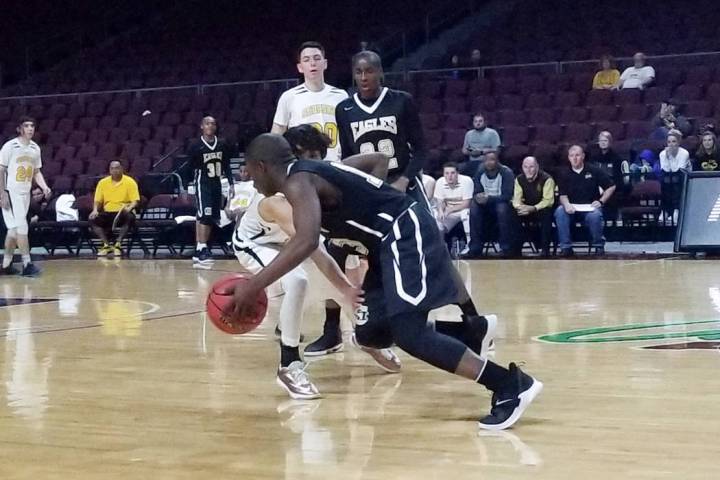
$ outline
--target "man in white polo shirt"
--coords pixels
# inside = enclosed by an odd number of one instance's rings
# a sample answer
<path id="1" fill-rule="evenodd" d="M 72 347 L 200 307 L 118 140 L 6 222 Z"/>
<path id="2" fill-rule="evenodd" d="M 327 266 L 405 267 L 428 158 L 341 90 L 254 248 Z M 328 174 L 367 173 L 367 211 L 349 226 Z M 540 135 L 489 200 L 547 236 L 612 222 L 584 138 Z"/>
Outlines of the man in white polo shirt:
<path id="1" fill-rule="evenodd" d="M 616 87 L 618 89 L 643 89 L 655 80 L 655 72 L 653 67 L 645 64 L 646 57 L 643 53 L 639 52 L 633 56 L 634 65 L 624 70 L 620 78 Z"/>
<path id="2" fill-rule="evenodd" d="M 299 49 L 297 69 L 304 76 L 304 83 L 288 90 L 283 93 L 279 100 L 271 131 L 272 133 L 283 134 L 290 128 L 303 124 L 309 124 L 327 135 L 331 140 L 325 160 L 330 161 L 340 161 L 341 157 L 338 139 L 338 130 L 335 115 L 335 109 L 338 103 L 347 98 L 348 94 L 343 90 L 326 84 L 324 80 L 324 73 L 327 68 L 327 61 L 323 46 L 317 42 L 304 42 Z"/>
<path id="3" fill-rule="evenodd" d="M 436 219 L 440 233 L 445 234 L 454 228 L 458 223 L 462 222 L 466 238 L 466 251 L 470 242 L 469 207 L 473 196 L 474 184 L 472 178 L 459 174 L 457 164 L 448 161 L 443 167 L 443 177 L 437 180 L 434 192 L 434 197 L 437 210 Z"/>

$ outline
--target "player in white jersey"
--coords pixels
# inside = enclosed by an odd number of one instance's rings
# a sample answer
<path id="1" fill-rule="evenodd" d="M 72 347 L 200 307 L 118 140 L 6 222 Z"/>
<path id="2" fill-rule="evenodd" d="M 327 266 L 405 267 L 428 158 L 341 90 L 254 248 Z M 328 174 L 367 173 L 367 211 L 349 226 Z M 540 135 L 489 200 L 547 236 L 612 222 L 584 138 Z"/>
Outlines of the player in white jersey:
<path id="1" fill-rule="evenodd" d="M 29 117 L 24 117 L 20 119 L 17 129 L 18 136 L 4 144 L 0 150 L 0 203 L 3 217 L 7 230 L 2 269 L 2 274 L 9 275 L 20 273 L 12 267 L 12 263 L 15 247 L 21 251 L 23 265 L 22 276 L 36 276 L 41 272 L 31 261 L 28 235 L 29 229 L 27 218 L 30 202 L 33 179 L 42 190 L 47 199 L 52 192 L 46 183 L 41 171 L 42 165 L 40 148 L 32 139 L 34 135 L 36 126 L 35 120 Z"/>
<path id="2" fill-rule="evenodd" d="M 324 160 L 330 161 L 338 161 L 342 158 L 338 138 L 338 131 L 335 116 L 335 106 L 349 96 L 344 90 L 326 84 L 324 80 L 324 73 L 327 68 L 327 61 L 323 46 L 316 42 L 304 42 L 299 49 L 297 68 L 299 73 L 303 75 L 304 83 L 284 92 L 279 99 L 271 133 L 284 134 L 288 128 L 303 124 L 309 124 L 326 134 L 331 140 Z"/>
<path id="3" fill-rule="evenodd" d="M 462 222 L 463 227 L 466 238 L 466 247 L 460 254 L 467 253 L 470 242 L 470 222 L 469 217 L 470 203 L 473 197 L 474 183 L 471 177 L 459 174 L 457 164 L 448 161 L 443 167 L 443 177 L 437 180 L 434 192 L 434 198 L 436 207 L 435 216 L 440 232 L 444 235 L 454 228 L 458 223 Z"/>

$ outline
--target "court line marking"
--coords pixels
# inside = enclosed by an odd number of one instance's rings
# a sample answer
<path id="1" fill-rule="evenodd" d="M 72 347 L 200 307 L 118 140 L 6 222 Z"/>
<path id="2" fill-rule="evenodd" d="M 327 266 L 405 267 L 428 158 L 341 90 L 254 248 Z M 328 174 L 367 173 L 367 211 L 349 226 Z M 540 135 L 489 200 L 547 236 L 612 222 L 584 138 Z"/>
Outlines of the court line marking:
<path id="1" fill-rule="evenodd" d="M 62 332 L 95 328 L 102 327 L 103 324 L 99 323 L 96 324 L 84 325 L 41 330 L 21 332 L 13 332 L 13 336 Z M 165 319 L 185 315 L 191 315 L 205 312 L 205 309 L 200 310 L 176 313 L 141 319 L 141 322 L 146 322 Z M 7 337 L 10 332 L 6 332 L 0 333 L 0 338 Z"/>

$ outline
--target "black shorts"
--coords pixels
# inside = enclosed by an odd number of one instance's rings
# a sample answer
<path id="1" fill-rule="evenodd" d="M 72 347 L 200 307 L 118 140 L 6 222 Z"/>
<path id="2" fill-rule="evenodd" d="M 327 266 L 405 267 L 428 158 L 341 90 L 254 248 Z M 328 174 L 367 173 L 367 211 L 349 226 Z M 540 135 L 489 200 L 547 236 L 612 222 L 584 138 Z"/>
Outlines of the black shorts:
<path id="1" fill-rule="evenodd" d="M 368 258 L 369 267 L 363 286 L 365 293 L 365 304 L 357 314 L 356 333 L 361 344 L 380 348 L 392 345 L 392 337 L 388 322 L 403 322 L 403 315 L 420 312 L 426 314 L 431 310 L 455 302 L 457 298 L 457 289 L 453 280 L 452 268 L 446 248 L 438 234 L 435 220 L 426 208 L 417 202 L 397 218 L 392 230 L 383 240 L 379 251 L 371 252 Z"/>
<path id="2" fill-rule="evenodd" d="M 220 182 L 207 182 L 201 181 L 196 184 L 196 204 L 197 208 L 196 217 L 199 223 L 207 225 L 217 224 L 220 219 L 220 213 L 222 209 L 222 205 L 223 197 Z"/>
<path id="3" fill-rule="evenodd" d="M 90 221 L 91 224 L 109 231 L 112 227 L 116 217 L 118 216 L 118 212 L 99 212 L 97 217 Z M 135 216 L 133 212 L 128 212 L 130 213 L 121 214 L 115 226 L 118 228 L 122 227 L 128 224 L 132 225 L 135 219 Z"/>

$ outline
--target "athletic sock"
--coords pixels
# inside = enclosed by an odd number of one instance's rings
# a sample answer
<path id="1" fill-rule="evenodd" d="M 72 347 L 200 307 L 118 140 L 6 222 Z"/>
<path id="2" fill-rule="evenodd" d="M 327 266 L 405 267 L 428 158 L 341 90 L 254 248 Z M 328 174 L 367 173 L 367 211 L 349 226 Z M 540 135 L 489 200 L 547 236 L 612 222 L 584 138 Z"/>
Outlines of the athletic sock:
<path id="1" fill-rule="evenodd" d="M 483 372 L 477 382 L 494 392 L 502 388 L 509 378 L 510 371 L 489 360 L 488 359 Z"/>
<path id="2" fill-rule="evenodd" d="M 326 307 L 325 310 L 325 322 L 324 331 L 335 331 L 339 329 L 340 324 L 341 308 L 339 307 L 335 308 L 335 307 L 330 308 Z"/>
<path id="3" fill-rule="evenodd" d="M 463 302 L 458 302 L 457 304 L 460 309 L 464 315 L 469 316 L 477 316 L 478 313 L 472 299 L 469 299 Z"/>
<path id="4" fill-rule="evenodd" d="M 280 362 L 282 367 L 288 367 L 292 362 L 297 361 L 301 361 L 301 359 L 298 346 L 293 347 L 285 345 L 281 343 L 280 345 L 281 349 L 281 358 Z"/>
<path id="5" fill-rule="evenodd" d="M 13 256 L 12 254 L 6 253 L 5 253 L 3 257 L 3 268 L 7 268 L 12 264 Z"/>
<path id="6" fill-rule="evenodd" d="M 22 256 L 22 260 L 23 266 L 26 266 L 31 263 L 31 256 L 28 254 L 23 254 Z"/>
<path id="7" fill-rule="evenodd" d="M 205 243 L 197 243 L 196 250 L 200 251 L 204 249 L 205 248 L 207 248 L 207 244 Z"/>

